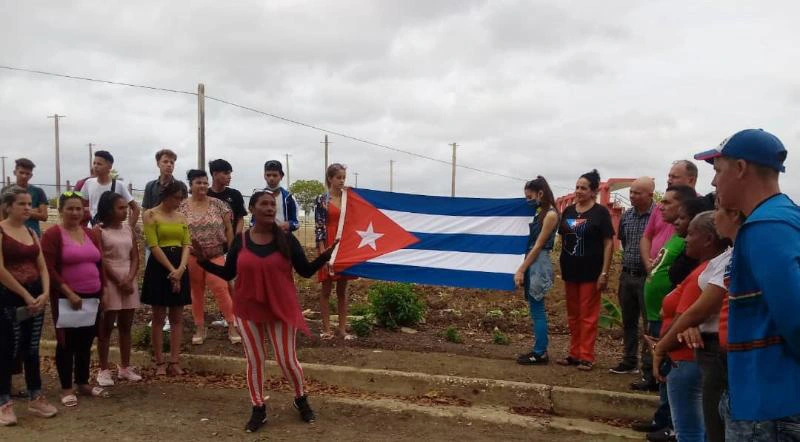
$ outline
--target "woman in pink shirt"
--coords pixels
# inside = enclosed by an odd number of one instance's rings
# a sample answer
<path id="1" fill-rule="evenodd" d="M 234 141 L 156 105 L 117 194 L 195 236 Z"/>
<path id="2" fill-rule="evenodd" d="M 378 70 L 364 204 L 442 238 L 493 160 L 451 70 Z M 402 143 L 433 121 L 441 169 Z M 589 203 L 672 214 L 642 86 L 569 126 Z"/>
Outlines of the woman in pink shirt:
<path id="1" fill-rule="evenodd" d="M 68 191 L 59 196 L 59 213 L 61 217 L 61 223 L 47 230 L 42 237 L 41 243 L 51 282 L 50 296 L 53 321 L 56 327 L 57 346 L 56 351 L 56 364 L 62 388 L 62 404 L 67 407 L 74 407 L 78 403 L 73 382 L 73 374 L 78 394 L 98 397 L 107 395 L 103 388 L 89 386 L 91 348 L 97 332 L 97 322 L 98 304 L 89 300 L 99 300 L 102 295 L 103 282 L 100 241 L 93 232 L 81 224 L 84 215 L 83 198 L 80 192 Z M 94 321 L 88 325 L 73 327 L 59 327 L 59 315 L 62 308 L 96 313 Z M 69 302 L 60 304 L 61 299 Z"/>

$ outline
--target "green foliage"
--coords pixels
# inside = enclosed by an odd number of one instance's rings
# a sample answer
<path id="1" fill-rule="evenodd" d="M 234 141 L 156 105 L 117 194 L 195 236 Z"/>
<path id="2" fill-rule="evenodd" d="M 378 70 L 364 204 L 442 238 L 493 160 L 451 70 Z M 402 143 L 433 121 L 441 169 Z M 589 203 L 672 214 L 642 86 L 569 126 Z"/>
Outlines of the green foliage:
<path id="1" fill-rule="evenodd" d="M 58 205 L 58 198 L 52 198 L 48 200 L 48 205 L 50 208 L 57 209 Z"/>
<path id="2" fill-rule="evenodd" d="M 463 342 L 463 340 L 457 328 L 453 324 L 446 329 L 444 335 L 445 339 L 449 342 L 455 343 L 459 344 Z"/>
<path id="3" fill-rule="evenodd" d="M 509 315 L 513 318 L 518 319 L 527 318 L 529 315 L 529 311 L 526 309 L 514 309 L 509 312 Z"/>
<path id="4" fill-rule="evenodd" d="M 357 336 L 362 338 L 367 337 L 371 334 L 372 330 L 372 321 L 370 317 L 365 316 L 360 318 L 354 319 L 350 324 L 351 329 Z"/>
<path id="5" fill-rule="evenodd" d="M 370 287 L 368 291 L 368 299 L 371 305 L 371 309 L 379 325 L 392 329 L 396 329 L 402 326 L 413 326 L 417 324 L 423 319 L 425 307 L 423 300 L 418 296 L 411 284 L 403 283 L 391 283 L 379 282 Z"/>
<path id="6" fill-rule="evenodd" d="M 487 311 L 486 315 L 488 318 L 497 319 L 502 319 L 504 316 L 503 310 L 496 309 L 495 310 L 491 310 Z"/>
<path id="7" fill-rule="evenodd" d="M 302 207 L 306 214 L 307 214 L 313 210 L 314 199 L 327 191 L 325 187 L 319 180 L 297 180 L 290 185 L 289 190 L 293 195 L 298 204 Z"/>
<path id="8" fill-rule="evenodd" d="M 371 308 L 369 304 L 358 303 L 356 304 L 352 304 L 349 308 L 350 315 L 355 316 L 368 316 L 371 312 Z"/>
<path id="9" fill-rule="evenodd" d="M 506 334 L 499 329 L 500 328 L 495 328 L 494 332 L 493 333 L 493 340 L 494 344 L 501 345 L 509 345 L 510 343 L 510 339 L 507 334 Z"/>
<path id="10" fill-rule="evenodd" d="M 146 325 L 142 326 L 135 326 L 132 330 L 132 346 L 141 350 L 151 350 L 151 328 Z M 170 332 L 163 332 L 162 351 L 166 353 L 170 351 Z"/>
<path id="11" fill-rule="evenodd" d="M 605 297 L 603 297 L 601 303 L 601 312 L 598 324 L 600 328 L 607 329 L 611 329 L 617 326 L 622 326 L 622 315 L 620 307 L 616 303 Z"/>

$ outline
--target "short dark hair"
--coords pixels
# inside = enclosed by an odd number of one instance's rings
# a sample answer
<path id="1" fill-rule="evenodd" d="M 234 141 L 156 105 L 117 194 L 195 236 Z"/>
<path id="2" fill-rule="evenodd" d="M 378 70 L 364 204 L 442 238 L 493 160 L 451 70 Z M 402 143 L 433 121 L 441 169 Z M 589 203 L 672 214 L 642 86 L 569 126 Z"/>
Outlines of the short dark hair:
<path id="1" fill-rule="evenodd" d="M 710 207 L 708 198 L 703 197 L 694 197 L 681 202 L 681 208 L 685 211 L 687 215 L 690 220 L 699 214 L 706 211 L 713 210 L 713 205 Z"/>
<path id="2" fill-rule="evenodd" d="M 173 151 L 169 149 L 162 149 L 157 152 L 156 151 L 155 157 L 156 161 L 159 161 L 161 157 L 166 155 L 176 161 L 177 159 L 177 154 Z"/>
<path id="3" fill-rule="evenodd" d="M 582 175 L 579 177 L 585 179 L 589 182 L 589 186 L 591 190 L 596 191 L 599 189 L 601 178 L 597 169 L 593 169 L 593 170 Z"/>
<path id="4" fill-rule="evenodd" d="M 209 171 L 212 175 L 217 172 L 232 172 L 232 165 L 227 161 L 223 159 L 217 159 L 211 161 L 208 163 Z"/>
<path id="5" fill-rule="evenodd" d="M 264 172 L 271 171 L 276 171 L 280 173 L 281 177 L 283 177 L 284 173 L 280 161 L 274 160 L 268 160 L 264 165 Z"/>
<path id="6" fill-rule="evenodd" d="M 113 165 L 114 161 L 114 158 L 110 152 L 104 150 L 100 150 L 93 153 L 95 157 L 99 157 L 105 160 L 109 163 Z"/>
<path id="7" fill-rule="evenodd" d="M 34 163 L 29 159 L 25 158 L 20 158 L 15 160 L 15 168 L 20 168 L 32 170 L 36 167 Z"/>
<path id="8" fill-rule="evenodd" d="M 207 178 L 208 177 L 207 173 L 203 170 L 197 169 L 192 169 L 187 172 L 187 180 L 191 186 L 193 180 L 203 177 Z"/>
<path id="9" fill-rule="evenodd" d="M 672 185 L 667 188 L 665 192 L 674 192 L 677 199 L 681 204 L 686 201 L 692 199 L 697 198 L 697 194 L 694 188 L 686 185 Z"/>

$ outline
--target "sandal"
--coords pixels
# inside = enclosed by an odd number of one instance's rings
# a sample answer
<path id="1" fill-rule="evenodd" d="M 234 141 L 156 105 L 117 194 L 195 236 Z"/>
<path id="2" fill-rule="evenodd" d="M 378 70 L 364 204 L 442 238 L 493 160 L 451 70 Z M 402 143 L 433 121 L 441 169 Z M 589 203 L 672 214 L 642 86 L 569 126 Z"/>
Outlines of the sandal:
<path id="1" fill-rule="evenodd" d="M 69 408 L 74 407 L 78 405 L 78 400 L 75 394 L 68 394 L 68 395 L 61 397 L 61 401 L 62 405 Z"/>
<path id="2" fill-rule="evenodd" d="M 591 371 L 593 368 L 593 363 L 588 361 L 582 360 L 583 361 L 578 361 L 577 368 L 578 370 L 587 371 Z"/>
<path id="3" fill-rule="evenodd" d="M 205 328 L 202 328 L 202 334 L 200 329 L 197 330 L 193 336 L 191 342 L 194 345 L 201 345 L 203 344 L 205 340 L 207 335 L 206 334 Z"/>
<path id="4" fill-rule="evenodd" d="M 166 376 L 167 374 L 167 363 L 163 362 L 155 364 L 156 368 L 156 373 L 155 371 L 156 376 Z"/>
<path id="5" fill-rule="evenodd" d="M 78 389 L 78 393 L 82 396 L 87 396 L 103 398 L 107 398 L 111 395 L 103 387 L 96 386 L 89 388 L 88 392 L 80 387 Z"/>
<path id="6" fill-rule="evenodd" d="M 242 338 L 239 334 L 239 333 L 234 330 L 232 333 L 229 333 L 229 341 L 233 344 L 238 344 L 242 342 Z"/>
<path id="7" fill-rule="evenodd" d="M 185 374 L 185 371 L 180 367 L 179 362 L 169 362 L 168 364 L 167 371 L 168 375 L 173 376 L 181 376 Z"/>
<path id="8" fill-rule="evenodd" d="M 570 356 L 566 357 L 566 358 L 559 360 L 556 361 L 557 364 L 563 366 L 574 366 L 579 365 L 580 361 Z"/>

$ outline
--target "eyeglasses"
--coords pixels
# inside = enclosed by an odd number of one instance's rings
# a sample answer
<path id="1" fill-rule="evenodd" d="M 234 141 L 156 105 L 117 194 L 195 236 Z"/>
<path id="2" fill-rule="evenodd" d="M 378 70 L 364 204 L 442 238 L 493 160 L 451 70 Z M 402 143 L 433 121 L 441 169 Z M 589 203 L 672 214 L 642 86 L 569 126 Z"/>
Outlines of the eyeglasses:
<path id="1" fill-rule="evenodd" d="M 69 197 L 77 196 L 78 197 L 82 199 L 84 198 L 84 195 L 79 191 L 74 191 L 70 190 L 62 193 L 62 196 Z"/>

